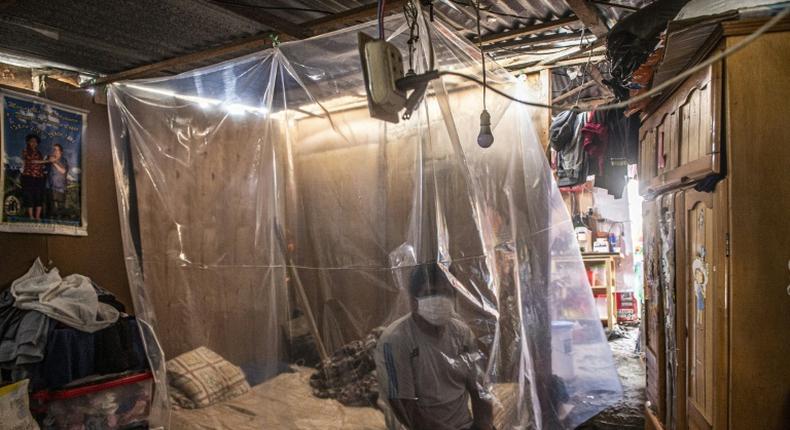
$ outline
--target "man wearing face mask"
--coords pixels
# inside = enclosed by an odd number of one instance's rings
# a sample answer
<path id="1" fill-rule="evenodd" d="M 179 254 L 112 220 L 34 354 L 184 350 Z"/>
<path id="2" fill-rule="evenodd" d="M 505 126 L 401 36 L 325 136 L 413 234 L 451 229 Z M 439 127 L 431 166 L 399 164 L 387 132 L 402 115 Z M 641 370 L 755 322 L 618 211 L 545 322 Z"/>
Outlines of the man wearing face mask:
<path id="1" fill-rule="evenodd" d="M 380 396 L 386 400 L 400 423 L 412 430 L 492 430 L 492 406 L 490 398 L 478 377 L 482 372 L 482 355 L 477 347 L 474 335 L 470 328 L 454 314 L 455 297 L 453 289 L 438 265 L 419 266 L 413 274 L 409 289 L 412 312 L 391 324 L 380 337 L 375 354 L 377 371 L 380 385 Z M 473 407 L 469 411 L 469 399 Z"/>

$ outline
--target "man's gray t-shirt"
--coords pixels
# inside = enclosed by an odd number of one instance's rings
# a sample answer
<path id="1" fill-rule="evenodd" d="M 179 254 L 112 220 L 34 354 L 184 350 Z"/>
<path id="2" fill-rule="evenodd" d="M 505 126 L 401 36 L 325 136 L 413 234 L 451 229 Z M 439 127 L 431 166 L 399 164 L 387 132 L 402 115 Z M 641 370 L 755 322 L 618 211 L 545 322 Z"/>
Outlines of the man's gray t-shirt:
<path id="1" fill-rule="evenodd" d="M 417 400 L 417 405 L 441 423 L 446 423 L 446 428 L 455 430 L 470 428 L 474 422 L 469 407 L 468 386 L 477 386 L 477 362 L 481 356 L 476 345 L 474 334 L 466 324 L 454 318 L 446 325 L 443 332 L 438 338 L 428 335 L 418 328 L 410 313 L 390 325 L 379 338 L 375 355 L 381 395 L 386 399 L 404 399 Z"/>

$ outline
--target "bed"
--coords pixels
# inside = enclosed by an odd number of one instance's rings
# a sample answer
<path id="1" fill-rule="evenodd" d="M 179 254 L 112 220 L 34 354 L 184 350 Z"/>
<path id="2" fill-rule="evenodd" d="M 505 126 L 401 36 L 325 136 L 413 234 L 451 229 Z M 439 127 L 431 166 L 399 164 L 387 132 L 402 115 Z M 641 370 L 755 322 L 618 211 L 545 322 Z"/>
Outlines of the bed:
<path id="1" fill-rule="evenodd" d="M 250 430 L 273 429 L 296 430 L 386 430 L 385 418 L 380 410 L 369 407 L 348 407 L 335 400 L 329 399 L 320 399 L 313 396 L 309 382 L 310 375 L 315 369 L 303 368 L 295 368 L 293 373 L 284 373 L 252 388 L 250 392 L 231 400 L 201 409 L 181 409 L 172 411 L 170 430 L 210 429 L 215 430 Z M 495 408 L 495 421 L 498 428 L 505 428 L 502 424 L 508 420 L 507 416 L 513 409 L 504 405 L 513 405 L 513 384 L 498 384 L 496 390 L 499 403 Z"/>

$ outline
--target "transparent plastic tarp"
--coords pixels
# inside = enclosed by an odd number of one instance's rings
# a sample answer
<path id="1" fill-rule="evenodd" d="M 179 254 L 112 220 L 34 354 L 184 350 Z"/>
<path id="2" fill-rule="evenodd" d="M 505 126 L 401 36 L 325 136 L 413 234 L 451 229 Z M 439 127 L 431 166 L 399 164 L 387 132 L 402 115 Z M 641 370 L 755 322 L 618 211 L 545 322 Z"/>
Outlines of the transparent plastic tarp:
<path id="1" fill-rule="evenodd" d="M 463 351 L 470 381 L 463 398 L 478 397 L 492 406 L 497 429 L 573 428 L 620 398 L 621 389 L 582 264 L 571 223 L 530 120 L 529 108 L 489 93 L 487 106 L 493 120 L 494 146 L 485 150 L 476 145 L 482 103 L 479 88 L 454 77 L 434 81 L 425 100 L 409 119 L 393 125 L 369 118 L 357 45 L 357 32 L 376 34 L 374 25 L 364 25 L 320 37 L 291 43 L 222 64 L 171 77 L 112 84 L 109 95 L 113 150 L 127 265 L 138 318 L 149 324 L 157 338 L 146 336 L 149 354 L 157 375 L 156 421 L 173 422 L 197 411 L 168 411 L 164 360 L 204 345 L 243 369 L 250 384 L 260 388 L 288 372 L 289 365 L 308 363 L 311 354 L 321 357 L 394 322 L 425 320 L 413 316 L 411 294 L 416 270 L 437 271 L 436 283 L 448 286 L 453 307 L 452 329 L 439 330 L 437 339 L 458 331 L 470 337 Z M 362 423 L 354 406 L 312 409 L 309 401 L 288 401 L 294 420 L 280 428 L 396 428 L 390 404 L 392 383 L 379 367 L 380 391 L 373 422 Z M 428 26 L 422 18 L 415 58 L 417 73 L 429 65 L 479 75 L 478 51 L 437 21 Z M 448 371 L 458 360 L 446 351 L 422 351 L 420 359 L 431 360 L 434 372 L 414 371 L 418 404 L 459 378 Z M 488 80 L 514 95 L 525 97 L 522 82 L 492 65 Z M 406 54 L 408 31 L 402 16 L 386 20 L 387 37 Z M 221 413 L 200 415 L 202 428 L 230 428 L 235 407 Z M 296 348 L 293 341 L 300 328 L 314 336 L 306 348 Z M 386 363 L 408 371 L 409 365 L 395 354 Z"/>

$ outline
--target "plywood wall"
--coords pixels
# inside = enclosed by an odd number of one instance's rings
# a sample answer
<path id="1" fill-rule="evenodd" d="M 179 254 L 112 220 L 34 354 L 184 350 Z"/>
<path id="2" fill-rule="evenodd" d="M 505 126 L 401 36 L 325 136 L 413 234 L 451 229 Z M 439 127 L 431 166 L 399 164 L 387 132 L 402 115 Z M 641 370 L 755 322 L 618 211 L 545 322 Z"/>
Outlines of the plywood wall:
<path id="1" fill-rule="evenodd" d="M 154 111 L 128 97 L 126 107 L 146 129 L 130 129 L 139 206 L 146 291 L 157 316 L 157 328 L 166 356 L 171 357 L 204 344 L 251 371 L 265 375 L 283 356 L 281 328 L 295 306 L 305 310 L 294 291 L 303 285 L 321 337 L 329 352 L 410 311 L 404 289 L 415 264 L 438 259 L 440 248 L 452 262 L 450 270 L 467 291 L 459 300 L 459 308 L 481 339 L 495 339 L 495 318 L 485 306 L 510 306 L 500 340 L 508 349 L 498 361 L 512 373 L 500 371 L 501 378 L 516 377 L 520 355 L 520 306 L 513 260 L 528 261 L 536 279 L 532 304 L 548 299 L 537 282 L 547 279 L 547 267 L 541 267 L 540 238 L 549 229 L 548 198 L 527 202 L 525 186 L 524 171 L 543 172 L 545 162 L 541 150 L 526 161 L 512 152 L 521 142 L 520 130 L 512 127 L 513 117 L 496 130 L 497 148 L 484 150 L 475 145 L 479 112 L 453 108 L 452 118 L 444 117 L 434 101 L 430 111 L 418 120 L 431 127 L 394 127 L 370 118 L 365 106 L 332 114 L 332 122 L 321 116 L 293 119 L 294 113 L 279 112 L 268 119 L 226 116 L 221 112 L 185 107 Z M 511 243 L 500 252 L 501 278 L 492 279 L 486 246 Z M 475 150 L 475 172 L 461 162 L 460 144 Z M 514 255 L 512 243 L 519 240 L 535 255 Z M 514 238 L 511 215 L 528 221 Z M 549 176 L 529 185 L 549 189 Z M 546 325 L 534 333 L 546 333 L 548 317 L 546 303 L 542 304 Z M 469 92 L 471 104 L 479 102 L 479 91 Z M 449 123 L 460 124 L 457 135 L 447 130 Z M 548 366 L 551 357 L 539 357 L 535 360 Z M 277 227 L 283 227 L 284 244 L 278 239 Z M 498 122 L 505 107 L 492 114 Z M 466 102 L 454 94 L 454 106 Z M 486 202 L 486 207 L 477 207 L 475 200 Z M 547 350 L 538 345 L 533 353 Z"/>

